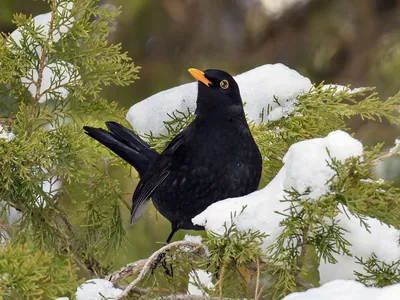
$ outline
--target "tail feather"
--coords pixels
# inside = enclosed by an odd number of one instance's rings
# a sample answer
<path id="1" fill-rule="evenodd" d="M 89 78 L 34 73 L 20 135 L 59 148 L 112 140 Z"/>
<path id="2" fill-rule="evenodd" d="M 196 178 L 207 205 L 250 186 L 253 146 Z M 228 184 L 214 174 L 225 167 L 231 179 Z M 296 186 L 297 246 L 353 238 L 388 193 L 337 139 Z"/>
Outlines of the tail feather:
<path id="1" fill-rule="evenodd" d="M 150 150 L 150 151 L 155 153 L 157 157 L 158 156 L 157 152 L 151 149 L 150 146 L 137 135 L 132 131 L 122 125 L 118 123 L 109 121 L 110 122 L 105 122 L 106 125 L 109 130 L 110 131 L 122 141 L 136 149 L 146 150 Z"/>
<path id="2" fill-rule="evenodd" d="M 150 148 L 143 140 L 130 130 L 115 122 L 107 122 L 106 124 L 111 132 L 105 130 L 101 128 L 96 128 L 85 126 L 83 128 L 86 134 L 95 139 L 133 166 L 139 173 L 141 177 L 146 173 L 151 164 L 157 157 L 158 153 Z"/>

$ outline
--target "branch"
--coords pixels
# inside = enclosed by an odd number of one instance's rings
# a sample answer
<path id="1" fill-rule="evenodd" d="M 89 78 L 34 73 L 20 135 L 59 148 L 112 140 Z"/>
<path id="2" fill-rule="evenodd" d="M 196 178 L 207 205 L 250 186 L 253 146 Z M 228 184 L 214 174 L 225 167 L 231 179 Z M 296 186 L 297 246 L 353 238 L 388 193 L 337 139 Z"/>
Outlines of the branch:
<path id="1" fill-rule="evenodd" d="M 309 283 L 302 279 L 297 276 L 296 275 L 295 280 L 296 284 L 306 289 L 314 288 L 315 286 L 313 284 Z"/>
<path id="2" fill-rule="evenodd" d="M 371 162 L 375 163 L 384 159 L 397 155 L 399 155 L 399 152 L 395 151 L 391 152 L 388 152 L 378 157 Z"/>
<path id="3" fill-rule="evenodd" d="M 395 145 L 395 146 L 389 150 L 390 151 L 378 157 L 371 162 L 375 163 L 381 160 L 391 157 L 391 156 L 400 155 L 400 141 L 397 139 L 396 138 Z"/>
<path id="4" fill-rule="evenodd" d="M 204 288 L 204 286 L 201 281 L 197 272 L 194 268 L 193 270 L 193 273 L 195 278 L 194 278 L 196 282 L 198 285 L 198 286 L 203 294 L 204 295 L 206 295 L 207 294 Z"/>
<path id="5" fill-rule="evenodd" d="M 142 270 L 144 266 L 147 261 L 147 259 L 143 259 L 131 263 L 110 274 L 105 277 L 106 280 L 110 281 L 115 284 L 115 283 L 131 276 Z"/>
<path id="6" fill-rule="evenodd" d="M 116 278 L 121 278 L 127 274 L 129 274 L 129 270 L 137 272 L 136 270 L 139 266 L 139 263 L 145 261 L 145 262 L 137 278 L 130 283 L 116 299 L 125 299 L 133 288 L 138 284 L 151 270 L 154 263 L 157 259 L 159 255 L 173 248 L 186 247 L 190 247 L 193 251 L 203 247 L 203 252 L 206 253 L 204 246 L 200 243 L 198 243 L 187 241 L 178 241 L 173 243 L 168 244 L 155 252 L 146 260 L 138 261 L 130 264 L 116 272 L 115 272 L 107 277 L 116 280 Z M 173 295 L 174 298 L 165 298 L 168 299 L 182 299 L 177 296 Z M 191 298 L 181 298 L 184 299 L 193 299 Z M 209 299 L 203 297 L 202 299 Z M 169 295 L 165 297 L 170 297 Z"/>

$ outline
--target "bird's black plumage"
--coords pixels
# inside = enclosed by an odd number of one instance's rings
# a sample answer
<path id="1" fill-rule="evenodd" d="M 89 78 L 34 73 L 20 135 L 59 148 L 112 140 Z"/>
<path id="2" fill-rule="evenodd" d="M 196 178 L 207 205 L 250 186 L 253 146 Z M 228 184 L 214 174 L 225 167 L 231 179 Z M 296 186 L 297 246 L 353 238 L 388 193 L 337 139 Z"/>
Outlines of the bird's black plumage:
<path id="1" fill-rule="evenodd" d="M 196 116 L 192 123 L 176 136 L 162 153 L 158 154 L 154 151 L 142 140 L 136 134 L 119 124 L 111 122 L 106 122 L 109 132 L 99 128 L 84 127 L 86 133 L 106 146 L 137 169 L 140 175 L 141 179 L 133 195 L 131 224 L 137 222 L 142 215 L 151 197 L 157 210 L 172 223 L 172 231 L 167 241 L 168 243 L 175 232 L 180 229 L 203 230 L 202 226 L 194 225 L 191 219 L 213 203 L 227 198 L 243 196 L 256 190 L 259 184 L 261 175 L 262 159 L 258 148 L 252 136 L 245 118 L 242 101 L 237 83 L 228 73 L 218 70 L 206 70 L 204 73 L 195 69 L 189 69 L 193 76 L 199 81 L 197 101 Z"/>

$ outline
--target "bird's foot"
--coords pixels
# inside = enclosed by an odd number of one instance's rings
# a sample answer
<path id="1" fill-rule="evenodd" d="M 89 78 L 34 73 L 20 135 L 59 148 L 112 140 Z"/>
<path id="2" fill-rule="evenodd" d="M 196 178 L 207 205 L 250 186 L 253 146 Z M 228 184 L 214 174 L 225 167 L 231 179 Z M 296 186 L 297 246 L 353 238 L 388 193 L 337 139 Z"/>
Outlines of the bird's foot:
<path id="1" fill-rule="evenodd" d="M 164 269 L 166 274 L 171 277 L 173 277 L 173 269 L 172 264 L 168 264 L 166 258 L 167 254 L 168 253 L 164 252 L 160 254 L 159 254 L 157 258 L 155 260 L 152 266 L 151 273 L 154 274 L 154 272 L 158 265 L 161 263 L 161 265 Z"/>

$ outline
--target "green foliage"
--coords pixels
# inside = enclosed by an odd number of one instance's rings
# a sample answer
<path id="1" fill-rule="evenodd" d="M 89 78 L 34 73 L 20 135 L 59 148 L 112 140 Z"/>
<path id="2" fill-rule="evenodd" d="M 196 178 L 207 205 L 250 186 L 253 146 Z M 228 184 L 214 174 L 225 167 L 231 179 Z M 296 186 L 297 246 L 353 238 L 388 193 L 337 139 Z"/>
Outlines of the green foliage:
<path id="1" fill-rule="evenodd" d="M 372 255 L 369 259 L 365 261 L 361 258 L 357 258 L 357 262 L 363 266 L 364 271 L 363 273 L 355 271 L 354 272 L 358 279 L 360 281 L 366 285 L 369 286 L 381 287 L 398 283 L 400 282 L 400 260 L 396 262 L 389 264 L 378 260 L 376 255 L 372 253 Z"/>
<path id="2" fill-rule="evenodd" d="M 335 254 L 352 256 L 350 249 L 351 244 L 345 238 L 345 231 L 335 217 L 340 213 L 351 214 L 360 220 L 360 225 L 367 229 L 366 216 L 377 218 L 381 221 L 399 228 L 399 220 L 400 190 L 384 180 L 374 180 L 373 168 L 378 160 L 387 155 L 381 153 L 382 144 L 370 149 L 365 149 L 363 157 L 353 157 L 342 163 L 332 157 L 328 165 L 334 172 L 334 176 L 327 182 L 332 190 L 317 201 L 308 198 L 308 193 L 301 194 L 293 190 L 287 191 L 288 197 L 282 200 L 290 203 L 289 210 L 280 213 L 285 217 L 281 224 L 283 231 L 274 244 L 269 247 L 266 253 L 259 252 L 264 233 L 254 232 L 238 232 L 234 225 L 226 228 L 225 235 L 219 236 L 209 231 L 206 243 L 212 253 L 207 264 L 223 275 L 217 281 L 219 291 L 210 294 L 240 297 L 253 295 L 256 299 L 262 295 L 270 295 L 274 299 L 279 299 L 291 292 L 307 289 L 319 282 L 318 266 L 321 260 L 336 264 Z M 395 124 L 400 124 L 399 112 L 400 98 L 396 96 L 382 102 L 370 88 L 352 92 L 348 89 L 338 91 L 334 86 L 327 89 L 320 85 L 298 98 L 296 109 L 289 117 L 262 124 L 250 124 L 253 135 L 265 159 L 263 168 L 264 182 L 268 183 L 277 173 L 282 166 L 282 160 L 291 144 L 307 139 L 326 136 L 330 132 L 338 129 L 347 130 L 346 120 L 354 116 L 373 121 L 380 121 L 384 118 Z M 169 135 L 156 137 L 150 136 L 154 146 L 160 151 L 191 119 L 191 115 L 187 113 L 177 112 L 166 125 Z M 395 281 L 395 275 L 398 270 L 397 265 L 391 266 L 383 265 L 380 284 L 388 284 Z M 371 274 L 372 263 L 360 261 Z M 253 292 L 249 291 L 249 281 L 253 283 Z M 255 263 L 258 262 L 256 270 L 258 276 L 254 275 Z M 375 276 L 381 272 L 375 268 Z M 230 289 L 236 287 L 236 294 Z M 171 128 L 170 124 L 179 126 Z M 365 279 L 370 277 L 359 277 Z"/>
<path id="3" fill-rule="evenodd" d="M 243 297 L 247 296 L 247 280 L 249 265 L 261 261 L 264 255 L 261 250 L 261 246 L 265 237 L 266 239 L 266 234 L 259 231 L 239 231 L 233 221 L 232 217 L 230 226 L 224 225 L 225 231 L 223 236 L 210 231 L 207 232 L 207 237 L 204 242 L 210 252 L 210 256 L 204 264 L 209 267 L 207 268 L 218 277 L 218 289 L 214 290 L 215 295 L 223 290 L 225 297 Z M 234 280 L 235 284 L 231 285 Z M 211 295 L 214 292 L 210 291 Z"/>
<path id="4" fill-rule="evenodd" d="M 225 231 L 223 236 L 217 234 L 210 231 L 209 230 L 207 238 L 204 243 L 210 251 L 211 255 L 208 259 L 212 266 L 218 270 L 222 268 L 224 264 L 229 264 L 233 261 L 238 268 L 245 266 L 250 262 L 258 260 L 262 255 L 260 249 L 263 239 L 266 238 L 266 234 L 258 231 L 249 231 L 245 232 L 237 229 L 235 224 L 233 222 L 230 226 L 224 225 Z"/>
<path id="5" fill-rule="evenodd" d="M 250 127 L 252 134 L 264 157 L 263 166 L 264 184 L 273 179 L 283 165 L 282 160 L 291 145 L 303 140 L 325 136 L 333 130 L 348 130 L 347 122 L 351 117 L 358 116 L 365 120 L 380 121 L 384 118 L 395 124 L 400 124 L 400 94 L 383 101 L 379 98 L 372 87 L 350 92 L 350 88 L 339 90 L 334 86 L 327 88 L 321 84 L 314 87 L 307 93 L 298 97 L 295 110 L 287 117 L 265 123 L 257 124 L 250 122 Z M 193 118 L 193 113 L 176 111 L 165 124 L 168 134 L 156 137 L 152 135 L 148 137 L 151 143 L 158 151 L 162 151 L 165 147 L 180 130 L 189 124 Z M 267 106 L 264 111 L 267 115 L 270 110 Z M 276 99 L 278 105 L 280 99 Z"/>
<path id="6" fill-rule="evenodd" d="M 162 152 L 166 147 L 178 133 L 182 131 L 194 118 L 194 114 L 188 109 L 185 113 L 177 110 L 167 116 L 171 119 L 163 122 L 167 131 L 167 134 L 162 134 L 159 136 L 154 136 L 152 133 L 144 135 L 150 146 L 158 152 Z"/>
<path id="7" fill-rule="evenodd" d="M 125 111 L 100 97 L 100 93 L 105 85 L 113 84 L 125 86 L 137 79 L 138 70 L 126 53 L 121 53 L 121 44 L 113 45 L 108 42 L 108 38 L 115 25 L 115 19 L 121 12 L 107 5 L 99 6 L 99 0 L 75 0 L 71 8 L 61 1 L 49 1 L 51 11 L 49 27 L 35 25 L 32 18 L 21 14 L 15 15 L 14 22 L 18 26 L 21 37 L 19 41 L 4 33 L 0 37 L 0 100 L 0 122 L 4 130 L 15 133 L 15 138 L 10 141 L 0 138 L 0 162 L 2 173 L 0 188 L 1 209 L 0 220 L 6 222 L 11 208 L 15 208 L 21 215 L 17 222 L 3 226 L 0 232 L 5 241 L 12 237 L 13 243 L 2 249 L 2 273 L 18 274 L 18 264 L 5 263 L 14 260 L 26 260 L 26 267 L 21 265 L 20 276 L 7 277 L 10 281 L 0 281 L 0 290 L 6 294 L 15 289 L 21 295 L 30 295 L 34 298 L 66 295 L 76 289 L 76 262 L 84 270 L 84 275 L 95 274 L 100 276 L 109 270 L 116 251 L 125 239 L 120 206 L 128 206 L 122 198 L 119 184 L 107 174 L 109 168 L 125 165 L 120 161 L 109 159 L 109 152 L 92 141 L 82 133 L 83 123 L 97 127 L 105 119 L 119 120 Z M 68 253 L 68 265 L 65 260 L 65 253 Z M 37 272 L 28 273 L 36 268 Z"/>
<path id="8" fill-rule="evenodd" d="M 328 201 L 336 201 L 347 206 L 352 213 L 357 215 L 362 219 L 362 215 L 364 215 L 376 218 L 385 223 L 400 229 L 400 188 L 395 187 L 389 182 L 382 180 L 384 179 L 373 180 L 374 175 L 372 171 L 378 159 L 382 155 L 380 151 L 382 145 L 378 145 L 370 150 L 364 151 L 364 158 L 354 157 L 349 159 L 343 164 L 332 158 L 332 162 L 329 164 L 336 174 L 331 180 L 332 188 L 336 193 L 328 197 Z"/>
<path id="9" fill-rule="evenodd" d="M 121 44 L 110 45 L 107 39 L 121 10 L 106 5 L 99 7 L 99 0 L 76 0 L 71 10 L 60 13 L 55 0 L 49 2 L 52 13 L 49 28 L 35 26 L 31 17 L 15 15 L 15 24 L 20 28 L 21 38 L 18 42 L 3 33 L 0 37 L 0 122 L 4 129 L 17 135 L 10 142 L 0 138 L 0 159 L 2 174 L 0 185 L 0 200 L 1 239 L 7 246 L 0 248 L 0 270 L 5 274 L 0 281 L 0 292 L 9 297 L 51 298 L 57 296 L 71 295 L 77 285 L 76 264 L 81 268 L 82 276 L 102 276 L 111 270 L 116 252 L 126 240 L 121 214 L 130 207 L 123 199 L 120 184 L 109 175 L 112 168 L 126 166 L 107 150 L 85 136 L 82 131 L 82 125 L 100 126 L 104 120 L 120 120 L 125 111 L 101 97 L 100 92 L 105 85 L 113 84 L 124 86 L 134 82 L 138 69 L 121 50 Z M 328 183 L 332 191 L 317 201 L 295 191 L 287 191 L 287 198 L 282 200 L 290 203 L 289 209 L 283 212 L 282 233 L 264 254 L 260 247 L 268 233 L 239 231 L 234 224 L 226 226 L 224 235 L 209 232 L 205 244 L 209 247 L 210 257 L 189 254 L 180 249 L 169 252 L 175 272 L 174 278 L 166 278 L 162 270 L 157 270 L 155 276 L 147 277 L 143 285 L 149 291 L 148 296 L 155 297 L 166 292 L 176 293 L 186 290 L 188 271 L 199 267 L 211 270 L 215 276 L 216 288 L 208 293 L 234 298 L 240 296 L 258 299 L 266 294 L 278 299 L 290 292 L 306 289 L 318 282 L 319 274 L 306 274 L 311 270 L 317 270 L 321 260 L 335 263 L 335 254 L 351 255 L 349 242 L 344 238 L 344 230 L 335 218 L 343 206 L 367 228 L 366 216 L 374 217 L 396 228 L 400 226 L 400 191 L 388 182 L 373 179 L 372 167 L 382 158 L 381 144 L 364 152 L 363 157 L 351 158 L 342 163 L 333 158 L 329 164 L 335 174 Z M 346 129 L 348 119 L 355 116 L 372 121 L 386 120 L 400 125 L 400 93 L 382 102 L 372 88 L 354 92 L 318 85 L 297 99 L 296 108 L 288 117 L 262 124 L 250 123 L 253 135 L 264 157 L 263 166 L 264 183 L 271 181 L 282 166 L 282 159 L 291 145 L 302 140 L 325 136 L 333 130 Z M 380 262 L 373 256 L 368 261 L 358 260 L 364 266 L 365 274 L 357 273 L 359 280 L 379 287 L 399 280 L 398 264 L 390 265 Z M 194 117 L 194 113 L 175 111 L 165 123 L 167 134 L 159 136 L 150 135 L 146 136 L 153 148 L 161 152 L 168 144 Z M 22 215 L 16 223 L 10 225 L 6 220 L 12 207 Z M 46 77 L 49 71 L 54 74 L 46 87 Z M 126 169 L 126 178 L 131 176 Z"/>
<path id="10" fill-rule="evenodd" d="M 284 201 L 289 202 L 290 206 L 287 211 L 280 212 L 285 218 L 280 224 L 283 229 L 276 242 L 268 248 L 266 257 L 267 271 L 273 278 L 269 289 L 274 299 L 279 299 L 292 291 L 297 291 L 310 287 L 301 281 L 301 272 L 307 267 L 306 256 L 309 251 L 315 252 L 317 268 L 321 260 L 334 264 L 337 263 L 334 254 L 352 256 L 350 249 L 351 244 L 345 238 L 346 231 L 340 225 L 335 217 L 340 213 L 351 214 L 360 220 L 360 226 L 370 229 L 365 216 L 375 217 L 386 223 L 397 227 L 399 223 L 398 211 L 400 190 L 391 186 L 388 182 L 381 180 L 372 180 L 372 167 L 380 154 L 380 144 L 371 151 L 366 151 L 364 157 L 353 157 L 348 159 L 343 163 L 331 157 L 331 163 L 327 163 L 335 172 L 334 176 L 326 183 L 331 185 L 331 191 L 322 197 L 318 201 L 308 198 L 308 193 L 301 194 L 293 190 L 287 191 L 288 197 Z M 398 263 L 391 266 L 381 263 L 383 267 L 378 271 L 376 257 L 366 262 L 358 260 L 372 276 L 368 277 L 358 274 L 360 280 L 365 282 L 378 274 L 375 281 L 380 284 L 389 284 L 389 279 L 394 277 Z M 318 274 L 313 274 L 308 280 L 315 283 L 314 276 L 318 278 Z"/>
<path id="11" fill-rule="evenodd" d="M 0 268 L 2 275 L 0 279 L 0 298 L 11 299 L 53 299 L 60 295 L 71 296 L 71 291 L 75 290 L 77 286 L 77 268 L 71 265 L 71 258 L 64 255 L 53 254 L 44 250 L 37 250 L 22 244 L 13 244 L 11 243 L 6 246 L 0 248 Z"/>
<path id="12" fill-rule="evenodd" d="M 385 101 L 380 101 L 375 92 L 374 94 L 372 88 L 365 89 L 351 94 L 348 89 L 338 91 L 336 87 L 332 87 L 325 89 L 322 84 L 312 89 L 307 93 L 299 97 L 295 110 L 289 117 L 270 122 L 264 125 L 256 126 L 252 126 L 252 132 L 262 152 L 269 159 L 265 160 L 263 168 L 266 181 L 269 182 L 277 173 L 282 165 L 282 159 L 290 146 L 291 145 L 302 140 L 326 136 L 329 132 L 340 129 L 344 130 L 348 129 L 346 122 L 350 117 L 357 116 L 370 120 L 379 120 L 386 118 L 398 125 L 400 115 L 395 106 L 400 104 L 400 98 L 392 98 Z"/>

